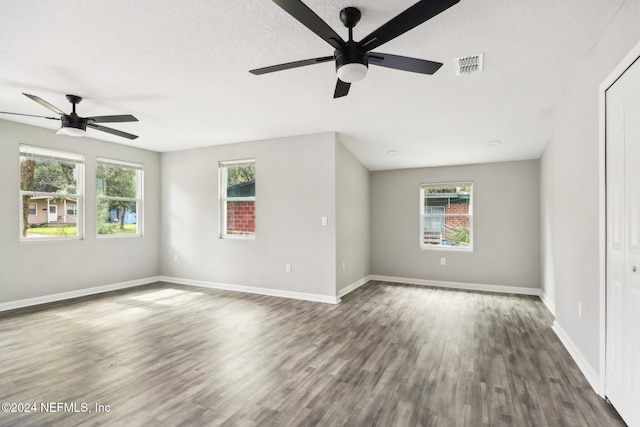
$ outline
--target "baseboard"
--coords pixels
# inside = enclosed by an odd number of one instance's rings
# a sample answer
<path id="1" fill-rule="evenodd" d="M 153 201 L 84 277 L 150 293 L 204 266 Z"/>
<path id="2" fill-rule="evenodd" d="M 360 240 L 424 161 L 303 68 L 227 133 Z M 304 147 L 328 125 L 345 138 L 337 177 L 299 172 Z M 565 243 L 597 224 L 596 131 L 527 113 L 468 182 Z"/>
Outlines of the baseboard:
<path id="1" fill-rule="evenodd" d="M 226 284 L 214 282 L 189 279 L 166 276 L 161 276 L 160 280 L 164 282 L 194 286 L 215 289 L 225 290 L 271 296 L 325 303 L 334 304 L 338 304 L 341 299 L 337 296 L 331 296 L 283 290 L 238 285 Z"/>
<path id="2" fill-rule="evenodd" d="M 148 278 L 140 279 L 124 282 L 65 292 L 25 299 L 3 303 L 0 303 L 0 312 L 10 310 L 49 303 L 64 300 L 98 294 L 111 291 L 134 287 L 161 281 L 159 277 L 150 277 Z"/>
<path id="3" fill-rule="evenodd" d="M 578 348 L 558 323 L 554 321 L 552 329 L 565 347 L 578 366 L 593 389 L 597 394 L 602 395 L 599 388 L 600 380 L 599 376 L 587 361 Z"/>
<path id="4" fill-rule="evenodd" d="M 553 316 L 555 316 L 555 305 L 554 303 L 548 296 L 544 291 L 541 291 L 540 296 L 541 299 Z"/>
<path id="5" fill-rule="evenodd" d="M 387 276 L 375 275 L 370 275 L 368 279 L 379 281 L 427 286 L 466 290 L 502 293 L 526 295 L 540 296 L 541 292 L 540 288 L 530 288 L 484 284 L 457 282 L 441 281 Z"/>
<path id="6" fill-rule="evenodd" d="M 366 276 L 362 278 L 342 289 L 338 291 L 338 297 L 342 297 L 346 295 L 360 287 L 370 281 L 370 276 Z"/>

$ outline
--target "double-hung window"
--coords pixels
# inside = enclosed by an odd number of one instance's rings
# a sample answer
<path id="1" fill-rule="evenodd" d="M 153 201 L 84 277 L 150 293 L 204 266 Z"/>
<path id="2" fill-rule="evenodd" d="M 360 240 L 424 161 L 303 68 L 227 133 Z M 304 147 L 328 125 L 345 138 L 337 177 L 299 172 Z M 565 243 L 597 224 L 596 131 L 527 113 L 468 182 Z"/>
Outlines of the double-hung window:
<path id="1" fill-rule="evenodd" d="M 224 161 L 219 163 L 220 201 L 220 238 L 236 238 L 255 239 L 255 214 L 256 200 L 255 159 Z"/>
<path id="2" fill-rule="evenodd" d="M 142 236 L 143 210 L 143 182 L 144 168 L 142 164 L 104 158 L 97 158 L 96 173 L 97 226 L 98 237 L 111 237 Z"/>
<path id="3" fill-rule="evenodd" d="M 83 235 L 83 226 L 84 222 L 82 217 L 84 165 L 84 155 L 27 145 L 20 145 L 20 202 L 21 210 L 20 231 L 21 241 L 38 241 L 72 239 L 81 239 Z M 73 207 L 73 215 L 69 215 L 69 207 Z"/>
<path id="4" fill-rule="evenodd" d="M 427 249 L 434 248 L 460 250 L 471 250 L 473 242 L 472 236 L 473 200 L 473 182 L 449 182 L 451 183 L 422 184 L 420 190 L 421 210 L 420 241 L 421 247 Z"/>

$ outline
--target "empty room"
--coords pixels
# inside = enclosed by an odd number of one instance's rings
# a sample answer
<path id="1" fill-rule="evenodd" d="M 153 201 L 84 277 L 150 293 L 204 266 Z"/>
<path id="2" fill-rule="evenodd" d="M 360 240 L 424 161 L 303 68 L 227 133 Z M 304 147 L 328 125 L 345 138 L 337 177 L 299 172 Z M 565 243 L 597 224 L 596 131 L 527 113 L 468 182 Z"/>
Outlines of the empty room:
<path id="1" fill-rule="evenodd" d="M 451 0 L 348 0 L 156 1 L 0 1 L 0 382 L 0 426 L 50 425 L 271 426 L 640 426 L 640 211 L 640 0 L 497 1 Z"/>

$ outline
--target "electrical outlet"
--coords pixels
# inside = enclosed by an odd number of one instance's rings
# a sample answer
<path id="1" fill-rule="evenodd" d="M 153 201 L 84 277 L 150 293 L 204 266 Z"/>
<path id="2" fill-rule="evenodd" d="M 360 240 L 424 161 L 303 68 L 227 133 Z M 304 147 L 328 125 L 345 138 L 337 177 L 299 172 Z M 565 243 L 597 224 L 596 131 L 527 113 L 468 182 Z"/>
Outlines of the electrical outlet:
<path id="1" fill-rule="evenodd" d="M 322 216 L 321 218 L 321 222 L 322 226 L 327 226 L 328 224 L 328 218 L 326 216 Z"/>
<path id="2" fill-rule="evenodd" d="M 346 270 L 346 261 L 343 261 L 342 264 L 342 270 Z"/>
<path id="3" fill-rule="evenodd" d="M 173 259 L 174 262 L 177 263 L 179 262 L 179 259 L 178 254 L 174 254 Z"/>
<path id="4" fill-rule="evenodd" d="M 292 270 L 291 264 L 290 263 L 286 263 L 285 266 L 285 272 L 290 273 Z"/>
<path id="5" fill-rule="evenodd" d="M 442 265 L 446 265 L 446 259 L 445 257 L 441 257 L 440 260 L 440 264 Z"/>

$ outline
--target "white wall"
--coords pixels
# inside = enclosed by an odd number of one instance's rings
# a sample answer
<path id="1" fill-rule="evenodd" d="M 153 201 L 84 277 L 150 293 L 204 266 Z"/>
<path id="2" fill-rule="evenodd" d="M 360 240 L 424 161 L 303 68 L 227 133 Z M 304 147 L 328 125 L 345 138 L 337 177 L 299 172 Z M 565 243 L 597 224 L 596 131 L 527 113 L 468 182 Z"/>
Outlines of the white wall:
<path id="1" fill-rule="evenodd" d="M 159 276 L 159 251 L 160 191 L 159 154 L 149 151 L 87 138 L 77 138 L 61 135 L 55 135 L 55 131 L 0 120 L 0 204 L 3 213 L 0 222 L 0 303 L 16 301 Z M 19 147 L 21 143 L 85 154 L 85 240 L 54 242 L 20 242 L 19 159 Z M 145 197 L 144 238 L 97 239 L 96 233 L 95 178 L 95 159 L 99 156 L 141 163 L 145 166 Z"/>
<path id="2" fill-rule="evenodd" d="M 334 132 L 227 145 L 162 154 L 162 222 L 161 275 L 188 280 L 336 297 L 336 259 L 335 180 L 336 138 Z M 256 158 L 256 240 L 219 239 L 218 162 L 223 160 Z M 328 216 L 328 226 L 321 226 L 321 216 Z M 292 273 L 285 272 L 285 263 L 292 263 Z M 174 262 L 174 255 L 178 256 L 178 262 Z"/>
<path id="3" fill-rule="evenodd" d="M 540 288 L 539 207 L 539 162 L 535 160 L 525 161 L 445 167 L 424 168 L 371 172 L 371 274 L 376 275 L 440 281 L 495 285 L 526 288 Z M 474 181 L 473 216 L 473 253 L 437 250 L 424 250 L 419 247 L 420 226 L 419 213 L 420 201 L 419 192 L 421 183 L 437 183 L 450 181 Z M 440 265 L 440 257 L 446 257 L 446 265 Z"/>
<path id="4" fill-rule="evenodd" d="M 599 372 L 600 360 L 599 354 L 600 312 L 599 279 L 602 267 L 599 258 L 599 167 L 599 85 L 640 39 L 640 2 L 636 0 L 626 0 L 589 56 L 582 63 L 577 64 L 575 76 L 554 110 L 553 138 L 548 144 L 542 157 L 542 205 L 547 207 L 543 213 L 542 222 L 546 231 L 543 241 L 543 267 L 544 289 L 555 305 L 556 322 L 573 343 L 593 372 Z M 578 317 L 578 305 L 581 301 L 583 305 L 583 318 Z"/>
<path id="5" fill-rule="evenodd" d="M 336 189 L 336 263 L 337 267 L 336 284 L 338 293 L 343 289 L 369 276 L 370 239 L 369 234 L 370 225 L 369 186 L 369 171 L 360 162 L 340 141 L 336 141 Z"/>

